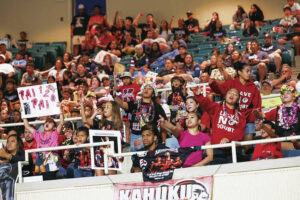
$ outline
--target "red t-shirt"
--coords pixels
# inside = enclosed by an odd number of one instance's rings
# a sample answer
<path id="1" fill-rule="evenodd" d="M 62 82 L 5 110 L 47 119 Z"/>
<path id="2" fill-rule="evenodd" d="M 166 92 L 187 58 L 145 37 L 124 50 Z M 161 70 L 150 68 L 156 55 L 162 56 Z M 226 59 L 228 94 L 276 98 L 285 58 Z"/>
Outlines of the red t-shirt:
<path id="1" fill-rule="evenodd" d="M 244 114 L 235 110 L 229 108 L 225 105 L 226 112 L 225 109 L 224 111 L 223 105 L 215 102 L 211 102 L 208 98 L 206 98 L 201 95 L 199 96 L 195 95 L 195 97 L 201 108 L 208 113 L 212 122 L 212 126 L 211 141 L 212 144 L 219 144 L 222 139 L 225 138 L 229 139 L 230 143 L 232 141 L 242 141 L 244 136 L 246 124 L 246 118 Z"/>
<path id="2" fill-rule="evenodd" d="M 124 86 L 119 86 L 120 91 L 122 94 L 122 100 L 125 102 L 134 101 L 136 100 L 136 96 L 137 94 L 140 90 L 140 86 L 136 83 L 132 83 L 132 84 L 127 86 L 123 85 Z"/>
<path id="3" fill-rule="evenodd" d="M 253 154 L 252 160 L 261 160 L 270 159 L 283 158 L 281 147 L 281 143 L 279 142 L 275 143 L 259 144 L 258 143 L 255 147 Z"/>
<path id="4" fill-rule="evenodd" d="M 240 81 L 238 77 L 233 80 L 229 80 L 223 83 L 224 84 L 219 84 L 215 82 L 213 82 L 210 86 L 213 91 L 224 96 L 226 95 L 227 91 L 231 89 L 232 88 L 236 88 L 240 93 L 240 101 L 239 103 L 240 107 L 240 111 L 244 113 L 247 118 L 247 122 L 253 122 L 257 120 L 255 116 L 251 113 L 254 109 L 258 109 L 261 110 L 261 96 L 259 91 L 257 87 L 252 81 L 248 81 L 243 85 Z"/>
<path id="5" fill-rule="evenodd" d="M 108 37 L 102 36 L 99 38 L 100 42 L 100 44 L 105 45 L 107 45 L 111 42 L 116 40 L 115 36 L 111 35 Z"/>

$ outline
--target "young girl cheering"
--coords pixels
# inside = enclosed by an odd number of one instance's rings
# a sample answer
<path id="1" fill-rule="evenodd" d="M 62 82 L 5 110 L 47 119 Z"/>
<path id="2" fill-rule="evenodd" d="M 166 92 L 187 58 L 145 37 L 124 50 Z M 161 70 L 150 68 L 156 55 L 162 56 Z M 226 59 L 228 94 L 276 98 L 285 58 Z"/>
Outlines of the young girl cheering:
<path id="1" fill-rule="evenodd" d="M 238 108 L 239 104 L 238 103 L 240 97 L 238 89 L 233 88 L 228 90 L 225 96 L 225 101 L 220 104 L 215 102 L 211 102 L 208 98 L 201 95 L 201 89 L 197 88 L 195 91 L 195 97 L 199 104 L 202 109 L 208 113 L 212 121 L 211 144 L 222 144 L 229 143 L 232 141 L 239 141 L 243 140 L 246 124 L 246 119 L 243 113 L 239 112 Z M 217 164 L 228 163 L 232 162 L 231 157 L 231 149 L 214 149 L 214 163 Z M 241 148 L 237 148 L 238 158 L 240 153 Z"/>
<path id="2" fill-rule="evenodd" d="M 235 88 L 238 90 L 240 98 L 239 101 L 239 111 L 243 113 L 246 117 L 247 121 L 245 132 L 245 136 L 244 140 L 252 140 L 255 132 L 255 127 L 254 122 L 256 119 L 256 117 L 250 116 L 254 110 L 261 110 L 261 96 L 259 91 L 255 85 L 250 78 L 251 74 L 251 67 L 240 62 L 236 67 L 238 77 L 233 80 L 229 80 L 222 84 L 217 84 L 214 80 L 210 81 L 210 86 L 213 91 L 220 94 L 224 96 L 231 88 Z"/>
<path id="3" fill-rule="evenodd" d="M 62 112 L 60 115 L 60 121 L 58 125 L 56 125 L 56 123 L 52 118 L 48 117 L 45 122 L 44 125 L 44 132 L 39 131 L 29 125 L 29 123 L 27 119 L 23 119 L 24 123 L 25 129 L 29 130 L 32 134 L 32 136 L 35 140 L 37 144 L 37 148 L 39 148 L 54 147 L 59 145 L 59 138 L 64 122 L 64 118 Z M 36 173 L 43 173 L 44 175 L 44 180 L 47 179 L 51 179 L 55 178 L 55 173 L 52 173 L 57 171 L 59 166 L 58 157 L 57 153 L 55 152 L 39 152 L 36 157 L 35 170 Z"/>
<path id="4" fill-rule="evenodd" d="M 102 115 L 101 120 L 97 119 L 98 118 L 90 119 L 92 118 L 87 119 L 85 118 L 87 117 L 83 116 L 83 121 L 95 129 L 106 130 L 116 130 L 121 131 L 123 124 L 121 119 L 121 115 L 120 108 L 116 102 L 112 101 L 108 101 L 103 104 L 103 111 Z M 117 153 L 122 153 L 118 151 L 117 139 L 110 138 L 109 140 L 114 142 L 114 146 L 116 154 Z M 100 176 L 104 175 L 104 170 L 95 170 L 95 174 L 96 176 Z M 109 170 L 108 173 L 111 174 L 115 174 L 118 172 L 114 170 Z M 106 141 L 106 138 L 102 138 L 101 141 L 93 141 L 96 142 Z M 96 148 L 95 152 L 100 149 Z M 95 114 L 92 116 L 96 116 Z M 99 166 L 102 167 L 104 166 Z"/>
<path id="5" fill-rule="evenodd" d="M 180 147 L 190 147 L 197 146 L 210 145 L 210 139 L 209 135 L 206 134 L 199 131 L 200 116 L 196 113 L 192 112 L 187 115 L 185 122 L 186 122 L 187 130 L 184 130 L 173 125 L 161 116 L 158 122 L 160 127 L 172 133 L 178 140 Z M 183 163 L 183 167 L 198 166 L 202 166 L 207 164 L 212 161 L 213 157 L 213 149 L 208 149 L 207 151 L 207 155 L 208 156 L 203 159 L 202 158 L 203 152 L 202 150 L 194 152 L 186 159 L 184 165 Z"/>

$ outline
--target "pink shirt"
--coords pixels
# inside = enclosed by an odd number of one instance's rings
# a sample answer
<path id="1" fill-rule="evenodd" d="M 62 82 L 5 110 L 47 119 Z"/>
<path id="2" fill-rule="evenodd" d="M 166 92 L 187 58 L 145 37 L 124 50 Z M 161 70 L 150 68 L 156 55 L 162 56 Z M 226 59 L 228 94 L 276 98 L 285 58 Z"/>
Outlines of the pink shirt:
<path id="1" fill-rule="evenodd" d="M 187 129 L 186 131 L 182 130 L 181 132 L 180 130 L 180 136 L 177 138 L 179 143 L 180 147 L 185 147 L 202 146 L 206 144 L 206 143 L 210 141 L 210 136 L 207 134 L 200 132 L 196 135 L 191 135 Z M 189 167 L 201 161 L 203 152 L 202 150 L 194 152 L 185 160 L 185 162 L 183 165 L 183 167 Z"/>
<path id="2" fill-rule="evenodd" d="M 35 130 L 32 136 L 35 140 L 37 145 L 37 148 L 41 148 L 52 147 L 58 146 L 58 142 L 59 134 L 57 131 L 57 129 L 55 129 L 52 133 L 47 135 L 43 132 Z"/>

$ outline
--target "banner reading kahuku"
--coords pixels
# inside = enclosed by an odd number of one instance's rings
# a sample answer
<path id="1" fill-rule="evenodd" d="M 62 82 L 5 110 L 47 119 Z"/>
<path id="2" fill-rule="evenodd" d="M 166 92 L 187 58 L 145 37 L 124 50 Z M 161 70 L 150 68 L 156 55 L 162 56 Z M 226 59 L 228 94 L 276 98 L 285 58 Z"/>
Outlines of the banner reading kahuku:
<path id="1" fill-rule="evenodd" d="M 51 84 L 47 84 L 32 86 L 18 88 L 18 94 L 22 110 L 22 118 L 28 118 L 45 116 L 54 115 L 60 114 L 60 107 L 57 105 L 59 101 L 58 94 L 57 86 L 55 82 Z"/>
<path id="2" fill-rule="evenodd" d="M 183 179 L 171 180 L 163 182 L 157 183 L 146 182 L 129 184 L 116 184 L 114 187 L 114 200 L 170 200 L 168 199 L 177 200 L 210 200 L 212 195 L 213 176 L 209 176 L 207 177 L 187 178 Z"/>

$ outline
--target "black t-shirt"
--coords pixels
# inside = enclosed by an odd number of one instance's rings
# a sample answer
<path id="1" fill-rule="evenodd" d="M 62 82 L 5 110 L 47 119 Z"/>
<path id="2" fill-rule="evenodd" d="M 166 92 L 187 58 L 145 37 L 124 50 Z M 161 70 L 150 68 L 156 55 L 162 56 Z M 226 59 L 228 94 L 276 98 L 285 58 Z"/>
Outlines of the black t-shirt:
<path id="1" fill-rule="evenodd" d="M 184 58 L 182 58 L 180 54 L 178 55 L 176 55 L 174 61 L 175 62 L 179 62 L 184 63 Z"/>
<path id="2" fill-rule="evenodd" d="M 89 16 L 87 15 L 77 15 L 73 17 L 71 24 L 72 25 L 74 26 L 73 34 L 75 35 L 79 35 L 84 36 L 87 29 L 87 27 L 89 20 Z"/>
<path id="3" fill-rule="evenodd" d="M 298 36 L 300 36 L 300 32 L 293 32 L 295 33 L 290 33 L 286 35 L 287 39 L 287 41 L 289 41 L 293 39 L 293 37 Z"/>
<path id="4" fill-rule="evenodd" d="M 148 123 L 153 124 L 151 125 L 157 126 L 158 124 L 159 117 L 160 115 L 165 119 L 167 120 L 167 118 L 162 106 L 152 101 L 150 102 L 152 103 L 147 103 L 141 102 L 141 100 L 137 101 L 132 101 L 128 102 L 128 109 L 127 111 L 132 114 L 132 118 L 130 122 L 130 128 L 133 134 L 137 135 L 141 135 L 141 130 L 142 126 L 147 124 Z M 161 135 L 159 135 L 158 138 L 159 142 L 161 142 Z"/>
<path id="5" fill-rule="evenodd" d="M 204 71 L 204 73 L 208 73 L 210 77 L 212 70 L 218 68 L 216 67 L 217 66 L 213 67 L 210 65 L 206 67 Z"/>
<path id="6" fill-rule="evenodd" d="M 93 120 L 93 124 L 92 129 L 109 130 L 113 130 L 114 124 L 112 121 L 106 120 L 103 126 L 101 128 L 100 125 L 100 120 L 96 118 Z M 118 142 L 117 137 L 110 137 L 109 136 L 108 141 L 113 141 L 114 143 L 114 151 L 117 153 L 122 153 L 118 151 Z M 95 136 L 93 138 L 93 142 L 98 142 L 107 141 L 107 138 L 103 137 Z M 96 146 L 95 150 L 100 148 L 98 148 Z"/>
<path id="7" fill-rule="evenodd" d="M 131 35 L 131 36 L 135 37 L 136 33 L 136 29 L 132 26 L 128 29 L 127 30 L 125 26 L 124 25 L 121 29 L 124 34 L 125 35 L 128 31 Z"/>
<path id="8" fill-rule="evenodd" d="M 80 83 L 80 81 L 85 80 L 92 77 L 92 75 L 87 72 L 83 75 L 79 75 L 78 73 L 74 81 L 76 85 Z"/>
<path id="9" fill-rule="evenodd" d="M 190 21 L 191 20 L 187 20 L 184 22 L 186 26 L 188 29 L 193 28 L 197 26 L 199 27 L 199 23 L 197 19 L 193 19 Z"/>
<path id="10" fill-rule="evenodd" d="M 10 93 L 7 91 L 4 92 L 4 99 L 5 99 L 13 103 L 14 102 L 18 101 L 19 100 L 17 91 L 15 90 L 11 93 Z"/>
<path id="11" fill-rule="evenodd" d="M 214 39 L 218 38 L 222 38 L 222 37 L 226 36 L 226 31 L 223 29 L 222 29 L 218 31 L 216 30 L 212 30 L 210 33 L 210 37 Z"/>
<path id="12" fill-rule="evenodd" d="M 141 36 L 141 40 L 143 41 L 147 36 L 148 31 L 150 31 L 150 24 L 142 23 L 143 24 L 138 24 L 138 28 L 141 28 L 142 29 Z M 154 30 L 156 27 L 155 23 L 153 26 Z"/>
<path id="13" fill-rule="evenodd" d="M 133 161 L 132 167 L 140 168 L 140 160 L 138 155 L 133 155 L 132 158 L 132 163 Z M 167 147 L 163 144 L 159 143 L 154 150 L 149 152 L 150 156 L 153 153 L 154 154 L 156 150 L 164 149 L 168 149 L 168 147 Z M 148 151 L 148 149 L 146 149 L 145 147 L 140 150 L 138 151 Z"/>
<path id="14" fill-rule="evenodd" d="M 189 32 L 187 28 L 174 28 L 172 29 L 172 33 L 173 33 L 176 40 L 183 39 L 187 36 L 185 35 L 189 35 Z"/>

